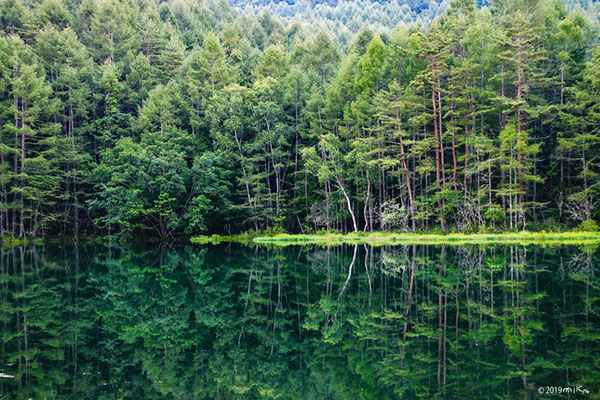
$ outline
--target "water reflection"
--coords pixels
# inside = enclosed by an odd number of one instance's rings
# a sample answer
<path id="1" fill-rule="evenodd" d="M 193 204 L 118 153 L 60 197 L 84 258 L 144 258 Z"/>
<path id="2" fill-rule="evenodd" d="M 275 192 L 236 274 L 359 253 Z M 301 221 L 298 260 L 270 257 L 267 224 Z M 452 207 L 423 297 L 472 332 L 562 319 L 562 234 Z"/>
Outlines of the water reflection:
<path id="1" fill-rule="evenodd" d="M 259 398 L 296 399 L 459 399 L 536 398 L 538 386 L 580 386 L 592 392 L 586 396 L 568 395 L 572 398 L 593 398 L 599 394 L 600 337 L 598 261 L 595 250 L 564 246 L 549 248 L 513 246 L 478 247 L 406 246 L 373 248 L 369 246 L 254 248 L 230 245 L 208 247 L 173 245 L 138 247 L 75 246 L 17 247 L 0 250 L 1 352 L 0 387 L 1 399 L 116 399 L 248 399 Z"/>

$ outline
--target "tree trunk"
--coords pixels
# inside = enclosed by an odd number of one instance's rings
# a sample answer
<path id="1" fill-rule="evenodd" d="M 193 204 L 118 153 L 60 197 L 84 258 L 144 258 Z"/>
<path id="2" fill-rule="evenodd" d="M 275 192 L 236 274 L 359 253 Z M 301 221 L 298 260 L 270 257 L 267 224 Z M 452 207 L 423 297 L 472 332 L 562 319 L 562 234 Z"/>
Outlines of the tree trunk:
<path id="1" fill-rule="evenodd" d="M 343 184 L 339 178 L 337 178 L 336 181 L 337 184 L 340 189 L 346 200 L 347 206 L 347 208 L 351 215 L 352 219 L 353 226 L 354 232 L 358 232 L 358 228 L 356 218 L 352 208 L 351 201 L 345 189 Z"/>

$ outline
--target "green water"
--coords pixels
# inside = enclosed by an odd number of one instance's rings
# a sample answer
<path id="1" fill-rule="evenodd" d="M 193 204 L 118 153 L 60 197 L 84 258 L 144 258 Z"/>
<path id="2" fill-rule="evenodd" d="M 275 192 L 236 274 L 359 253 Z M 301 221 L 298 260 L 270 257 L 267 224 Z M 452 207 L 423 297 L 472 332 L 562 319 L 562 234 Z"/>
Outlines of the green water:
<path id="1" fill-rule="evenodd" d="M 248 247 L 232 244 L 213 246 L 156 244 L 132 247 L 80 246 L 16 247 L 0 250 L 1 373 L 12 376 L 0 379 L 0 399 L 434 399 L 600 398 L 600 307 L 599 254 L 594 248 L 521 246 L 469 247 L 424 246 L 372 247 L 361 245 L 323 248 L 313 246 L 280 248 Z M 538 395 L 539 387 L 585 388 L 590 394 Z"/>

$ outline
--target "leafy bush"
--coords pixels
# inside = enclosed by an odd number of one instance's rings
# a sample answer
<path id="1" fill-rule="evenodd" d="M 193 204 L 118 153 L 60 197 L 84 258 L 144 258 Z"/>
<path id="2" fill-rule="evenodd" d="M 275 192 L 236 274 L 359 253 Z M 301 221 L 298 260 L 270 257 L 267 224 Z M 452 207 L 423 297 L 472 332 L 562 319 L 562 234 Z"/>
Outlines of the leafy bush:
<path id="1" fill-rule="evenodd" d="M 264 236 L 274 236 L 285 233 L 285 231 L 281 226 L 277 225 L 276 226 L 268 227 L 264 232 Z"/>
<path id="2" fill-rule="evenodd" d="M 382 210 L 380 215 L 382 224 L 384 227 L 393 229 L 398 227 L 404 231 L 408 231 L 408 227 L 409 211 L 404 207 L 395 202 L 388 201 L 382 204 Z"/>
<path id="3" fill-rule="evenodd" d="M 499 205 L 493 205 L 493 206 L 486 210 L 484 214 L 486 220 L 492 223 L 499 223 L 503 222 L 505 216 L 501 206 Z"/>
<path id="4" fill-rule="evenodd" d="M 582 222 L 581 222 L 576 229 L 576 231 L 585 232 L 598 232 L 600 231 L 600 227 L 596 221 L 592 220 L 586 220 Z"/>

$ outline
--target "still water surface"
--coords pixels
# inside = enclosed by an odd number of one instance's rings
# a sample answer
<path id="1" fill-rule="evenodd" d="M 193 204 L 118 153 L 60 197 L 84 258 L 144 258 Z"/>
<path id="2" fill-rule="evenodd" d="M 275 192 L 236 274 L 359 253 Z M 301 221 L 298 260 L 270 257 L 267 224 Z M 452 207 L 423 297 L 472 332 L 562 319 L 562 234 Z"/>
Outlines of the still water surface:
<path id="1" fill-rule="evenodd" d="M 251 247 L 234 244 L 211 246 L 153 244 L 148 246 L 110 247 L 100 245 L 16 247 L 0 250 L 1 359 L 0 400 L 17 399 L 476 399 L 599 398 L 600 381 L 600 288 L 598 252 L 594 248 L 517 246 L 399 246 L 395 247 L 345 246 L 322 248 L 314 246 L 277 248 Z M 539 391 L 553 387 L 568 388 L 574 393 L 540 396 Z"/>

